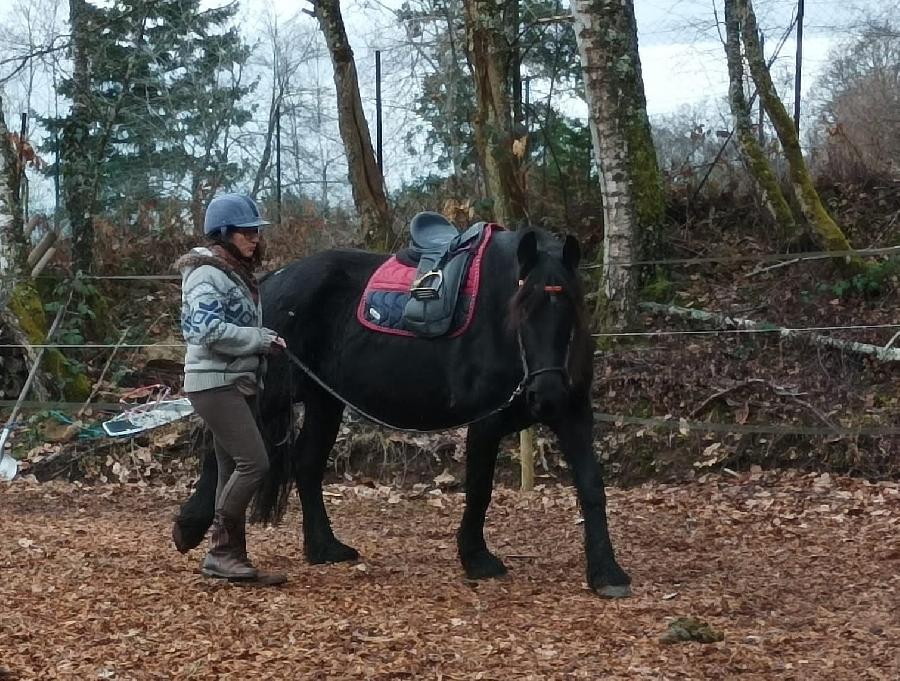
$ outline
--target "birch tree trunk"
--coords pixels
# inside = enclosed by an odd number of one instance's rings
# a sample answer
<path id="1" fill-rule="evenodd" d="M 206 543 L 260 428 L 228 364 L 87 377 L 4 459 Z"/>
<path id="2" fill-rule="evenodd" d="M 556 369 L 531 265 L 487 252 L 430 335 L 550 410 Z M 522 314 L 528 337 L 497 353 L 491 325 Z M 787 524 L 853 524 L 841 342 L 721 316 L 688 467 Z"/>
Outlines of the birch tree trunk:
<path id="1" fill-rule="evenodd" d="M 5 122 L 2 110 L 2 99 L 0 99 L 0 276 L 7 276 L 24 272 L 27 255 L 27 244 L 24 234 L 24 220 L 20 197 L 21 181 L 20 168 L 16 151 L 12 143 L 12 135 Z M 3 285 L 4 290 L 8 290 L 12 287 Z"/>
<path id="2" fill-rule="evenodd" d="M 662 182 L 648 120 L 639 54 L 633 0 L 575 0 L 572 4 L 576 40 L 581 58 L 595 159 L 598 165 L 604 209 L 604 245 L 602 257 L 602 296 L 598 296 L 598 311 L 606 328 L 625 328 L 636 313 L 636 297 L 640 271 L 623 265 L 657 253 L 664 214 L 664 198 Z"/>
<path id="3" fill-rule="evenodd" d="M 339 0 L 313 0 L 315 14 L 326 41 L 332 60 L 338 103 L 339 126 L 347 157 L 349 177 L 355 204 L 361 218 L 364 241 L 367 247 L 379 250 L 386 250 L 393 246 L 394 236 L 391 227 L 391 217 L 386 198 L 383 175 L 377 164 L 365 115 L 360 97 L 356 65 L 346 33 L 340 9 Z"/>
<path id="4" fill-rule="evenodd" d="M 762 102 L 775 129 L 789 166 L 789 177 L 792 188 L 803 215 L 813 229 L 815 235 L 825 250 L 850 250 L 851 246 L 843 232 L 831 217 L 820 199 L 804 159 L 793 120 L 779 97 L 764 59 L 760 43 L 757 23 L 751 0 L 729 0 L 735 4 L 737 18 L 740 23 L 748 64 Z"/>
<path id="5" fill-rule="evenodd" d="M 494 220 L 511 229 L 527 218 L 527 208 L 519 161 L 513 150 L 514 136 L 509 81 L 512 51 L 506 36 L 508 25 L 503 13 L 507 3 L 495 0 L 464 0 L 468 55 L 476 90 L 476 110 L 473 122 L 477 152 L 484 166 L 487 191 L 493 202 Z"/>
<path id="6" fill-rule="evenodd" d="M 740 37 L 740 22 L 735 11 L 734 0 L 726 0 L 724 10 L 726 33 L 726 43 L 725 47 L 729 76 L 729 100 L 738 144 L 757 189 L 761 203 L 769 214 L 781 238 L 786 241 L 798 237 L 798 230 L 791 208 L 783 194 L 777 177 L 766 157 L 753 130 L 750 109 L 744 90 L 744 73 Z"/>

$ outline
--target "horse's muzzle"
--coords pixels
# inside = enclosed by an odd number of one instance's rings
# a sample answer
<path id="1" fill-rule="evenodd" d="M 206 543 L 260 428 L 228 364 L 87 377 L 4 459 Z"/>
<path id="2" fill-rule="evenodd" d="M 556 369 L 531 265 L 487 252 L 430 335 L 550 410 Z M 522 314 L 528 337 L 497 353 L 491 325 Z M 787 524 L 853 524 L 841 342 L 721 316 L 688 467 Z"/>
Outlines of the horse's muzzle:
<path id="1" fill-rule="evenodd" d="M 530 412 L 538 421 L 550 421 L 562 414 L 569 397 L 569 382 L 566 373 L 559 371 L 550 371 L 534 376 L 527 384 L 525 392 L 526 402 Z"/>

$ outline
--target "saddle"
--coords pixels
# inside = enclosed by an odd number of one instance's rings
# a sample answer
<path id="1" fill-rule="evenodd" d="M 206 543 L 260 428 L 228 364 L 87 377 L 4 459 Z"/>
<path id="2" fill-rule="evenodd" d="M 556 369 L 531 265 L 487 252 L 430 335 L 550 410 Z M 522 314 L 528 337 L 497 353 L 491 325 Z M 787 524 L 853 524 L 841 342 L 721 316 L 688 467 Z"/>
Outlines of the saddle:
<path id="1" fill-rule="evenodd" d="M 403 315 L 405 327 L 417 335 L 425 337 L 439 336 L 448 332 L 452 323 L 456 306 L 462 286 L 466 280 L 471 263 L 485 232 L 486 222 L 477 223 L 460 233 L 454 225 L 442 215 L 432 212 L 420 212 L 410 222 L 410 242 L 406 256 L 417 264 L 415 277 L 410 288 L 410 298 L 405 306 Z"/>
<path id="2" fill-rule="evenodd" d="M 373 273 L 360 300 L 357 316 L 362 325 L 372 330 L 399 335 L 431 338 L 449 334 L 455 336 L 464 332 L 471 322 L 480 280 L 480 262 L 495 225 L 480 222 L 462 232 L 439 213 L 423 212 L 414 217 L 410 225 L 410 241 L 408 246 L 390 258 Z"/>

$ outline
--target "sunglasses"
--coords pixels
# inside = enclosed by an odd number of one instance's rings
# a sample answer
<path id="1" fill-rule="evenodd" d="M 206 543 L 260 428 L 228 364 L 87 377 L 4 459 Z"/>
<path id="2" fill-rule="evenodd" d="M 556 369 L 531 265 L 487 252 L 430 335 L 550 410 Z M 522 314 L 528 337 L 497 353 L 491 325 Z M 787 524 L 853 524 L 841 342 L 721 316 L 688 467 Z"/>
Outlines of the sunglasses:
<path id="1" fill-rule="evenodd" d="M 260 232 L 257 228 L 250 227 L 246 228 L 233 228 L 230 230 L 234 233 L 238 233 L 248 239 L 259 238 L 260 236 Z"/>

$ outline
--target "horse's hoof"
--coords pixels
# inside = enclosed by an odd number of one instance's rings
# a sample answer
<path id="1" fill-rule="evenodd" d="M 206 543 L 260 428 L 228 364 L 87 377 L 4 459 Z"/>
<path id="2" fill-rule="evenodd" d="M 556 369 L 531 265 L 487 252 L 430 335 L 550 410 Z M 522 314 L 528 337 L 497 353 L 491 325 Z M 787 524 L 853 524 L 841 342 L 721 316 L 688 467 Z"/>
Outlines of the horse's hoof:
<path id="1" fill-rule="evenodd" d="M 346 562 L 351 562 L 359 559 L 359 554 L 357 550 L 336 540 L 331 543 L 314 549 L 307 550 L 307 559 L 310 564 L 320 564 Z"/>
<path id="2" fill-rule="evenodd" d="M 633 595 L 630 588 L 631 578 L 617 563 L 611 562 L 588 570 L 588 583 L 593 591 L 602 598 L 624 598 Z"/>
<path id="3" fill-rule="evenodd" d="M 504 577 L 507 573 L 507 569 L 501 560 L 491 553 L 485 550 L 466 558 L 462 560 L 467 578 L 475 580 Z"/>
<path id="4" fill-rule="evenodd" d="M 609 599 L 626 598 L 632 596 L 632 592 L 629 585 L 606 585 L 595 590 L 598 596 Z"/>
<path id="5" fill-rule="evenodd" d="M 183 554 L 196 547 L 202 543 L 209 525 L 204 526 L 201 524 L 184 522 L 177 519 L 172 526 L 172 539 L 176 549 Z"/>

